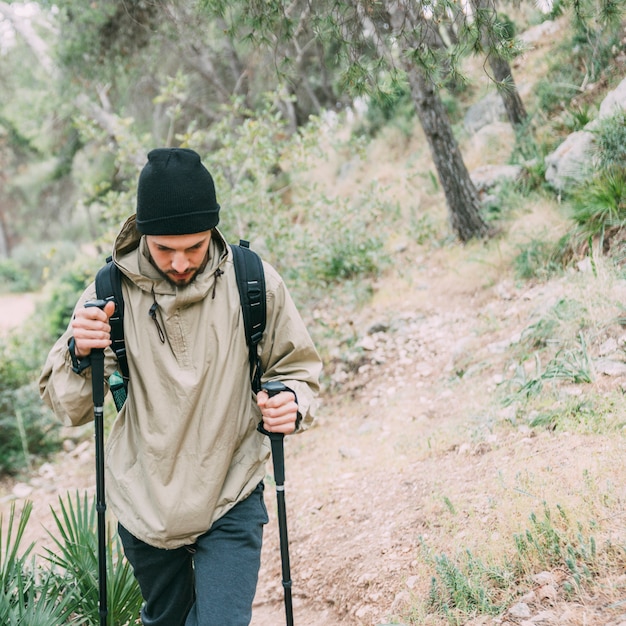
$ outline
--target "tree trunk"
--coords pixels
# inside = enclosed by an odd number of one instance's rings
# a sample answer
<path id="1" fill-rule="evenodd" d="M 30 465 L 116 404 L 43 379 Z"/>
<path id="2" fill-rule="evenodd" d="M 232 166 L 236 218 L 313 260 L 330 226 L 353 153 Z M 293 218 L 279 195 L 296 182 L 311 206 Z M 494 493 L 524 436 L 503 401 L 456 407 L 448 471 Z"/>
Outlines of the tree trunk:
<path id="1" fill-rule="evenodd" d="M 472 182 L 453 134 L 451 125 L 443 104 L 431 81 L 427 79 L 419 69 L 407 64 L 406 68 L 412 96 L 420 122 L 428 141 L 430 150 L 446 199 L 450 224 L 453 231 L 463 243 L 473 238 L 488 236 L 490 230 L 480 213 L 480 204 L 476 188 Z"/>
<path id="2" fill-rule="evenodd" d="M 495 54 L 489 54 L 489 63 L 495 79 L 500 86 L 499 89 L 506 111 L 509 122 L 515 129 L 521 126 L 527 121 L 527 113 L 513 79 L 510 66 L 507 60 Z"/>
<path id="3" fill-rule="evenodd" d="M 7 259 L 10 255 L 10 243 L 6 228 L 5 227 L 3 211 L 0 210 L 0 259 Z"/>

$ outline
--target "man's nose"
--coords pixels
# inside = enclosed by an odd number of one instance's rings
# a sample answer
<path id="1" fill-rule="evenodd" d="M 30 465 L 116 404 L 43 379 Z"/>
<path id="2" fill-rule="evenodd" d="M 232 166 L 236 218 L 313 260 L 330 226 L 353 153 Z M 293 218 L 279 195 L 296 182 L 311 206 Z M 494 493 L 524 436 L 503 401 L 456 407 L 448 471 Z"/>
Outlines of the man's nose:
<path id="1" fill-rule="evenodd" d="M 180 273 L 184 273 L 188 269 L 189 265 L 189 261 L 187 257 L 184 253 L 175 253 L 172 262 L 172 267 L 176 272 Z"/>

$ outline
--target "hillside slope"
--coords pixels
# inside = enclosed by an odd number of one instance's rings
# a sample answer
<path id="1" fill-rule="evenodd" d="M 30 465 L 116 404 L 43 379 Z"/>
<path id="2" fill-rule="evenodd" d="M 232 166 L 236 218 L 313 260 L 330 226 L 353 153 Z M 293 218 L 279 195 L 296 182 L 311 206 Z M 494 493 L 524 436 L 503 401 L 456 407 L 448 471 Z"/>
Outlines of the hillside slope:
<path id="1" fill-rule="evenodd" d="M 337 345 L 330 351 L 317 425 L 307 433 L 286 439 L 286 493 L 291 549 L 295 620 L 297 626 L 375 626 L 391 623 L 448 625 L 443 608 L 428 604 L 433 576 L 441 580 L 444 557 L 461 567 L 469 557 L 504 572 L 516 559 L 527 566 L 514 585 L 502 584 L 498 617 L 466 618 L 471 624 L 618 624 L 626 622 L 624 561 L 626 484 L 623 393 L 626 383 L 622 302 L 626 302 L 626 281 L 600 259 L 545 282 L 516 281 L 511 263 L 520 246 L 535 238 L 554 241 L 569 228 L 559 205 L 543 198 L 515 210 L 496 239 L 462 246 L 435 238 L 418 245 L 409 229 L 396 235 L 393 267 L 373 286 L 373 299 L 358 310 L 324 309 L 318 316 L 337 333 Z M 445 232 L 442 196 L 428 190 L 430 165 L 423 138 L 418 130 L 409 138 L 389 132 L 370 146 L 366 157 L 344 169 L 340 154 L 313 169 L 311 174 L 329 182 L 337 193 L 349 194 L 364 181 L 377 179 L 404 210 L 428 216 L 437 231 Z M 0 513 L 5 515 L 14 501 L 20 509 L 26 497 L 35 503 L 26 539 L 49 544 L 50 510 L 67 491 L 94 490 L 92 444 L 88 427 L 78 447 L 63 453 L 21 484 L 6 482 L 0 492 Z M 252 626 L 273 626 L 284 623 L 274 496 L 270 477 L 266 497 L 271 518 L 267 533 Z M 470 168 L 506 160 L 511 144 L 510 130 L 497 125 L 462 145 Z M 546 534 L 555 529 L 569 538 L 574 566 L 584 563 L 590 571 L 580 575 L 548 550 L 520 555 L 518 538 Z M 550 342 L 559 342 L 570 369 L 587 367 L 591 383 L 541 379 L 548 363 L 534 360 Z M 527 82 L 544 67 L 551 40 L 537 44 L 518 69 Z M 535 399 L 515 393 L 525 381 L 544 388 Z M 586 341 L 576 349 L 579 335 Z M 555 413 L 569 419 L 555 421 Z"/>

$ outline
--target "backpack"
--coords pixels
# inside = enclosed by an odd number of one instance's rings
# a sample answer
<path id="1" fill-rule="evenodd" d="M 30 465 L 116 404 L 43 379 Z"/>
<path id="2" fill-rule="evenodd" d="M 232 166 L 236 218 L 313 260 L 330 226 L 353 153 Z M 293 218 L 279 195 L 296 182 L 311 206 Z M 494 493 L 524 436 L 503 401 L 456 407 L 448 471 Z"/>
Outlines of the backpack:
<path id="1" fill-rule="evenodd" d="M 239 245 L 231 245 L 247 343 L 249 352 L 250 375 L 252 388 L 255 393 L 261 389 L 261 378 L 263 371 L 257 348 L 265 329 L 266 319 L 266 296 L 264 270 L 260 256 L 249 248 L 249 242 L 241 239 Z M 114 374 L 109 381 L 111 390 L 118 412 L 124 403 L 129 379 L 129 372 L 123 327 L 124 303 L 121 286 L 121 272 L 110 256 L 105 264 L 98 272 L 95 279 L 96 294 L 98 299 L 115 302 L 115 310 L 109 321 L 111 328 L 112 349 L 117 357 L 119 373 Z"/>

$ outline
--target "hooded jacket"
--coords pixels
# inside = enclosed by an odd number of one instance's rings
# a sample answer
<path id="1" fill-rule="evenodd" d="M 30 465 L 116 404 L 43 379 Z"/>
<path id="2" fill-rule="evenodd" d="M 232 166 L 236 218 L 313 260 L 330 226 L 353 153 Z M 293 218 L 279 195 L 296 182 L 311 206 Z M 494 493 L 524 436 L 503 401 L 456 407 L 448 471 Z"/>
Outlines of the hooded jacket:
<path id="1" fill-rule="evenodd" d="M 138 538 L 155 547 L 170 549 L 191 544 L 228 510 L 248 496 L 265 476 L 265 465 L 269 455 L 268 439 L 255 429 L 262 418 L 250 383 L 249 360 L 239 296 L 231 250 L 218 230 L 213 229 L 207 265 L 191 284 L 178 288 L 163 277 L 150 261 L 147 245 L 135 227 L 134 215 L 125 223 L 116 240 L 113 258 L 123 274 L 124 328 L 130 375 L 127 399 L 113 425 L 105 447 L 106 487 L 109 507 L 120 523 Z M 270 265 L 264 262 L 267 302 L 267 324 L 259 349 L 264 370 L 263 381 L 280 380 L 296 394 L 303 430 L 311 423 L 321 367 L 320 359 L 282 279 Z M 75 374 L 67 346 L 73 332 L 69 326 L 50 351 L 39 381 L 41 397 L 65 424 L 79 426 L 93 419 L 91 368 Z M 115 354 L 109 349 L 105 350 L 105 380 L 117 368 Z M 96 296 L 93 282 L 80 297 L 77 308 Z M 151 320 L 150 309 L 157 315 Z"/>

